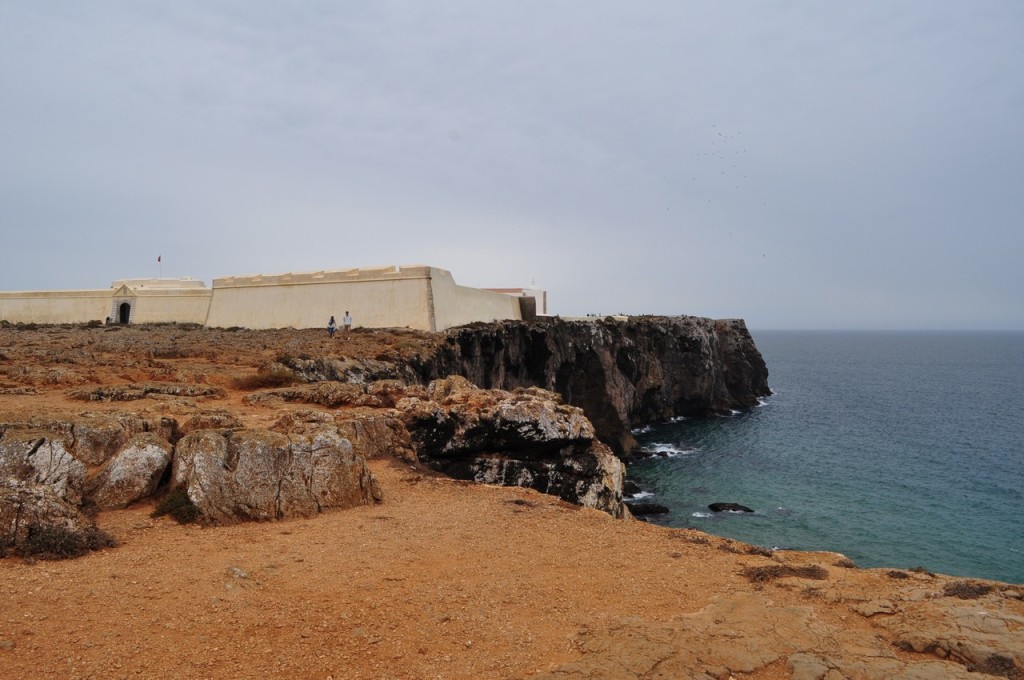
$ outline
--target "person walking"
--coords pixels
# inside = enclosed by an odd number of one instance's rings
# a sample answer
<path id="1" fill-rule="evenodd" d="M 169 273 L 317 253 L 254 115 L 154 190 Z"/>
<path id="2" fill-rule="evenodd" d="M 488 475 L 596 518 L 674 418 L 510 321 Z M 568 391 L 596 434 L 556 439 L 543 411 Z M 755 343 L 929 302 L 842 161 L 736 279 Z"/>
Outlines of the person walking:
<path id="1" fill-rule="evenodd" d="M 337 324 L 333 315 L 331 315 L 330 319 L 327 325 L 327 329 L 329 337 L 333 338 L 335 334 L 337 328 Z"/>
<path id="2" fill-rule="evenodd" d="M 348 311 L 346 310 L 342 321 L 343 325 L 343 334 L 346 340 L 349 340 L 350 332 L 353 320 Z"/>

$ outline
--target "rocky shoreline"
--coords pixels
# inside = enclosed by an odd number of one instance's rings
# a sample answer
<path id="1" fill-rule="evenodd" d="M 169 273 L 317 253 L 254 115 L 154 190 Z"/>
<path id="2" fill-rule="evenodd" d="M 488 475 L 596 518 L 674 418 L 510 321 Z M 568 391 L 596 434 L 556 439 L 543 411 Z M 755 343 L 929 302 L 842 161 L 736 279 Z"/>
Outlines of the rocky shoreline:
<path id="1" fill-rule="evenodd" d="M 525 487 L 614 518 L 630 517 L 622 498 L 625 466 L 636 452 L 631 428 L 677 415 L 708 415 L 753 405 L 768 392 L 766 366 L 741 320 L 643 317 L 625 320 L 482 323 L 441 334 L 361 330 L 344 344 L 316 331 L 246 331 L 174 326 L 0 328 L 0 548 L 10 555 L 104 554 L 123 537 L 105 532 L 103 517 L 148 505 L 178 490 L 204 525 L 225 527 L 253 521 L 290 522 L 390 507 L 397 493 L 416 493 L 391 475 L 391 488 L 379 479 L 384 464 L 491 485 Z M 728 677 L 731 672 L 771 678 L 783 666 L 795 677 L 891 677 L 890 672 L 957 677 L 969 671 L 1019 678 L 1024 664 L 1024 616 L 1020 590 L 1004 585 L 910 574 L 915 590 L 890 576 L 871 598 L 842 592 L 832 567 L 802 572 L 788 556 L 682 531 L 692 546 L 713 546 L 760 558 L 763 577 L 746 575 L 750 586 L 722 601 L 751 610 L 766 608 L 763 583 L 805 579 L 827 581 L 829 611 L 839 608 L 869 620 L 876 639 L 885 638 L 897 651 L 855 655 L 831 649 L 826 637 L 811 635 L 795 646 L 753 629 L 745 634 L 765 647 L 761 662 L 717 665 L 671 652 L 674 677 Z M 606 645 L 586 636 L 573 643 L 578 660 L 540 677 L 647 677 L 592 665 Z M 984 617 L 952 601 L 947 586 L 985 603 Z M 688 631 L 665 629 L 657 635 L 685 647 Z M 813 607 L 784 624 L 800 630 Z M 632 636 L 627 626 L 605 630 L 600 636 Z M 947 633 L 910 633 L 941 623 Z M 869 574 L 835 559 L 842 571 Z M 716 621 L 728 612 L 707 613 Z"/>

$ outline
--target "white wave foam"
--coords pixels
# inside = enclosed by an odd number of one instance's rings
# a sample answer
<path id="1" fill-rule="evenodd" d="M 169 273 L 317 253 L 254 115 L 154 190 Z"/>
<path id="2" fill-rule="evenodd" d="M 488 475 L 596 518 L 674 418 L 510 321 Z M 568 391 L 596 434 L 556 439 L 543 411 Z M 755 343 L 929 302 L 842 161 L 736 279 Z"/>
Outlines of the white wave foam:
<path id="1" fill-rule="evenodd" d="M 651 432 L 653 428 L 649 424 L 641 427 L 631 430 L 632 434 L 636 435 L 641 434 L 645 434 Z"/>
<path id="2" fill-rule="evenodd" d="M 683 455 L 690 455 L 697 452 L 693 449 L 681 449 L 671 444 L 663 443 L 653 443 L 641 449 L 645 453 L 653 456 L 670 457 L 675 457 Z"/>
<path id="3" fill-rule="evenodd" d="M 709 518 L 713 517 L 713 513 L 705 512 L 701 512 L 697 511 L 699 512 L 694 512 L 690 515 L 695 518 Z"/>
<path id="4" fill-rule="evenodd" d="M 628 496 L 629 500 L 639 500 L 653 497 L 655 495 L 651 492 L 645 491 L 641 491 L 636 493 L 631 496 Z"/>

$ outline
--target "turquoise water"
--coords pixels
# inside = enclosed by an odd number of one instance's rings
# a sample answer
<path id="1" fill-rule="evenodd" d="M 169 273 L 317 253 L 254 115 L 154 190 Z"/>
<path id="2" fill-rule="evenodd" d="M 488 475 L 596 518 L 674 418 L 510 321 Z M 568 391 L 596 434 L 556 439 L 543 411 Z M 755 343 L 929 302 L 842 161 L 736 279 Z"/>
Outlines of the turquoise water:
<path id="1" fill-rule="evenodd" d="M 886 332 L 771 332 L 752 333 L 768 365 L 772 394 L 763 405 L 729 417 L 683 421 L 655 426 L 636 434 L 644 448 L 670 453 L 631 464 L 627 476 L 653 495 L 650 499 L 672 509 L 669 515 L 650 518 L 661 524 L 692 527 L 762 546 L 842 552 L 861 566 L 922 567 L 941 573 L 1024 583 L 1024 333 Z M 705 507 L 711 502 L 736 502 L 755 509 L 755 514 L 712 514 Z"/>

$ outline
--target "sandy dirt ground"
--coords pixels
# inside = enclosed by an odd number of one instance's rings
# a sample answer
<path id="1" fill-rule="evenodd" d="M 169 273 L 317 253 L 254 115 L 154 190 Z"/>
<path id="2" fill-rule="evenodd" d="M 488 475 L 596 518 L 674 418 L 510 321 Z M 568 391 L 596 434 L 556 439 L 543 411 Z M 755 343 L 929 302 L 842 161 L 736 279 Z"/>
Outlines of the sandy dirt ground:
<path id="1" fill-rule="evenodd" d="M 370 461 L 385 495 L 381 504 L 323 513 L 316 518 L 220 527 L 181 525 L 166 517 L 151 519 L 152 502 L 99 514 L 98 521 L 120 544 L 70 561 L 0 560 L 0 677 L 9 678 L 543 678 L 692 677 L 688 674 L 658 675 L 659 655 L 675 656 L 678 667 L 713 668 L 718 677 L 787 678 L 792 672 L 781 650 L 812 629 L 823 652 L 839 654 L 849 647 L 895 662 L 937 660 L 893 644 L 893 634 L 864 603 L 886 615 L 884 601 L 909 602 L 938 596 L 944 576 L 852 568 L 834 553 L 766 552 L 690 530 L 668 529 L 580 508 L 530 490 L 479 485 L 447 479 L 403 461 Z M 278 410 L 244 405 L 231 376 L 251 374 L 281 351 L 375 356 L 418 351 L 415 336 L 361 333 L 343 350 L 317 333 L 302 331 L 258 334 L 94 329 L 84 331 L 0 329 L 0 415 L 9 419 L 49 409 L 70 412 L 114 407 L 152 413 L 189 410 L 188 402 L 151 399 L 113 405 L 74 402 L 66 397 L 71 387 L 171 378 L 224 386 L 229 394 L 211 406 L 237 412 L 252 426 L 272 421 Z M 825 578 L 750 579 L 747 567 L 819 565 Z M 998 604 L 1024 618 L 1019 593 L 1008 591 Z M 706 659 L 701 660 L 703 638 L 684 637 L 694 630 L 707 631 Z M 586 659 L 599 660 L 586 668 L 571 665 Z M 684 651 L 697 661 L 678 661 Z"/>
<path id="2" fill-rule="evenodd" d="M 377 461 L 372 466 L 386 493 L 383 504 L 327 513 L 313 519 L 209 528 L 182 526 L 166 518 L 150 519 L 151 505 L 101 514 L 99 525 L 119 539 L 122 545 L 71 561 L 26 563 L 20 560 L 0 561 L 0 638 L 12 644 L 1 656 L 4 677 L 32 678 L 202 677 L 439 678 L 521 677 L 575 659 L 574 637 L 585 627 L 623 615 L 661 621 L 752 586 L 740 573 L 743 565 L 775 563 L 764 556 L 738 554 L 719 548 L 730 543 L 688 531 L 663 529 L 635 521 L 617 521 L 600 512 L 582 509 L 528 490 L 479 486 L 449 480 L 396 463 Z M 804 601 L 800 587 L 773 588 L 775 599 Z M 759 677 L 788 677 L 782 667 L 765 671 Z M 848 615 L 822 607 L 821 617 Z M 851 576 L 854 570 L 833 568 L 838 576 Z"/>

